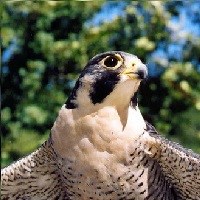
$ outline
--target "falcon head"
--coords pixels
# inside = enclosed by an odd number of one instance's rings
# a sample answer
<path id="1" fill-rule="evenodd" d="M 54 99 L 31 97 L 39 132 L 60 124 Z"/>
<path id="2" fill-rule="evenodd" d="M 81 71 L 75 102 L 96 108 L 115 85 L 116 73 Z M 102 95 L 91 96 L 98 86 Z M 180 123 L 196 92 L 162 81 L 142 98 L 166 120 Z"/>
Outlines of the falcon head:
<path id="1" fill-rule="evenodd" d="M 86 109 L 90 107 L 109 106 L 120 106 L 124 105 L 125 106 L 130 104 L 131 100 L 136 99 L 135 97 L 141 80 L 147 77 L 147 69 L 146 67 L 137 56 L 127 53 L 119 51 L 112 51 L 103 53 L 97 55 L 90 60 L 83 70 L 75 85 L 74 89 L 66 102 L 66 109 L 73 109 L 83 107 Z"/>

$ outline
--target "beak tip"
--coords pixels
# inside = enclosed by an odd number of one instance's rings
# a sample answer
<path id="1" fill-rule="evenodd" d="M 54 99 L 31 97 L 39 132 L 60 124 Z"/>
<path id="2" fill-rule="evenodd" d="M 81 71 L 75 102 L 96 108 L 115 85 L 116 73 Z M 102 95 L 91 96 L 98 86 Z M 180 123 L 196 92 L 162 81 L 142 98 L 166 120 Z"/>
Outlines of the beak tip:
<path id="1" fill-rule="evenodd" d="M 140 69 L 139 68 L 137 73 L 140 79 L 144 79 L 147 78 L 148 74 L 146 67 L 144 68 Z"/>

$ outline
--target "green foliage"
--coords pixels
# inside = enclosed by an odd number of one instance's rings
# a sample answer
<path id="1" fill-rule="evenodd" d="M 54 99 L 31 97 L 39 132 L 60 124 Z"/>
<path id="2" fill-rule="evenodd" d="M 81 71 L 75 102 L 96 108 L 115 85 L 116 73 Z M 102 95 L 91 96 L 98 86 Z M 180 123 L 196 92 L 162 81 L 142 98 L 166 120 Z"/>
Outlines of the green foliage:
<path id="1" fill-rule="evenodd" d="M 170 28 L 170 21 L 172 17 L 178 17 L 180 9 L 189 5 L 180 2 L 160 1 L 139 2 L 133 1 L 120 1 L 107 3 L 109 13 L 115 6 L 120 5 L 124 13 L 111 19 L 105 19 L 98 24 L 92 23 L 95 16 L 105 6 L 105 1 L 90 1 L 86 2 L 74 1 L 6 1 L 1 5 L 2 15 L 1 25 L 2 45 L 3 54 L 8 51 L 11 55 L 2 61 L 2 137 L 2 167 L 36 149 L 48 136 L 59 109 L 66 100 L 80 71 L 91 57 L 100 52 L 111 50 L 121 50 L 135 54 L 143 61 L 149 63 L 149 69 L 156 68 L 156 75 L 150 78 L 141 86 L 140 101 L 141 108 L 145 118 L 154 124 L 158 130 L 167 136 L 200 153 L 200 129 L 199 125 L 200 95 L 200 75 L 198 69 L 199 64 L 200 40 L 195 34 L 186 34 L 184 42 L 173 39 L 173 34 Z M 176 45 L 182 45 L 183 50 L 178 59 L 169 50 L 171 44 Z M 154 53 L 161 49 L 165 54 L 154 60 Z"/>

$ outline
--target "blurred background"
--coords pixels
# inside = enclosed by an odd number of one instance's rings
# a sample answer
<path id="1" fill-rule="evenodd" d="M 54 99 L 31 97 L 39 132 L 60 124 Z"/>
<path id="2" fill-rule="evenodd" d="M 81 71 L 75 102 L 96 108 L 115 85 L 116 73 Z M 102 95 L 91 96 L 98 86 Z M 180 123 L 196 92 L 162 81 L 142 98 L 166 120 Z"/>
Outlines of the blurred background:
<path id="1" fill-rule="evenodd" d="M 78 75 L 89 59 L 98 53 L 110 50 L 122 50 L 136 55 L 149 67 L 149 78 L 141 86 L 139 97 L 140 107 L 145 119 L 152 123 L 161 133 L 171 140 L 178 142 L 200 154 L 200 1 L 105 1 L 101 1 L 4 1 L 1 5 L 1 47 L 2 51 L 1 58 L 2 89 L 1 132 L 1 155 L 3 167 L 34 150 L 47 139 L 54 121 L 62 104 L 66 101 Z"/>

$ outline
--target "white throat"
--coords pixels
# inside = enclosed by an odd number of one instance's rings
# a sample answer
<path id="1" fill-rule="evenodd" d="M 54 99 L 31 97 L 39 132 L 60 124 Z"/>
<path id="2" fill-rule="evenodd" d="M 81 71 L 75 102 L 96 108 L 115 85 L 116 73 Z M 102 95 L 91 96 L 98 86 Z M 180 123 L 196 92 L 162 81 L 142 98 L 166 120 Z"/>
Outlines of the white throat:
<path id="1" fill-rule="evenodd" d="M 76 103 L 78 106 L 76 110 L 77 110 L 77 115 L 82 116 L 83 116 L 96 112 L 102 108 L 110 106 L 115 108 L 118 112 L 125 126 L 126 117 L 128 113 L 127 113 L 131 98 L 138 89 L 140 82 L 141 81 L 136 80 L 132 80 L 128 79 L 130 80 L 123 80 L 123 83 L 119 83 L 109 95 L 100 103 L 93 104 L 91 101 L 89 94 L 90 89 L 90 85 L 85 84 L 83 83 L 82 87 L 78 90 L 77 94 Z"/>

